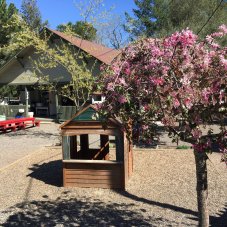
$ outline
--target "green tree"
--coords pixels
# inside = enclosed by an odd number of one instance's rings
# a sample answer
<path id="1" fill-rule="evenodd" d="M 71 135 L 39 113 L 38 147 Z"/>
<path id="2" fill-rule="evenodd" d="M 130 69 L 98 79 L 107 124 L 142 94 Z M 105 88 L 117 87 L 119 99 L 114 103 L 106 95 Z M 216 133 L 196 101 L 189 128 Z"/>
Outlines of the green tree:
<path id="1" fill-rule="evenodd" d="M 35 0 L 23 0 L 22 2 L 21 9 L 22 17 L 24 20 L 34 31 L 39 32 L 42 28 L 48 24 L 48 21 L 42 22 L 42 17 L 39 9 L 37 5 L 37 1 Z"/>
<path id="2" fill-rule="evenodd" d="M 66 24 L 61 24 L 57 26 L 57 30 L 61 32 L 67 32 L 68 29 L 76 35 L 83 39 L 89 40 L 92 41 L 96 39 L 97 31 L 93 26 L 92 24 L 84 21 L 78 21 L 75 23 L 69 22 Z"/>
<path id="3" fill-rule="evenodd" d="M 7 5 L 6 0 L 0 0 L 0 48 L 9 43 L 10 39 L 10 34 L 15 31 L 17 26 L 13 26 L 9 28 L 6 27 L 7 24 L 10 20 L 13 14 L 17 13 L 18 11 L 15 6 L 15 5 L 11 3 L 12 4 Z M 4 64 L 7 59 L 10 55 L 11 54 L 6 52 L 8 51 L 0 51 L 0 66 Z"/>
<path id="4" fill-rule="evenodd" d="M 33 30 L 22 20 L 15 15 L 13 19 L 15 24 L 20 24 L 21 31 L 15 33 L 13 37 L 13 42 L 8 45 L 7 48 L 14 52 L 14 49 L 22 49 L 29 46 L 34 46 L 37 59 L 30 59 L 33 66 L 32 68 L 34 75 L 37 77 L 40 88 L 54 90 L 60 95 L 68 98 L 74 102 L 74 103 L 78 110 L 89 98 L 91 92 L 93 88 L 94 80 L 93 71 L 96 64 L 96 60 L 92 59 L 92 57 L 75 47 L 67 43 L 63 40 L 60 40 L 56 45 L 50 45 L 50 38 L 52 34 L 49 29 L 44 29 L 40 36 L 37 32 Z M 60 78 L 51 79 L 45 70 L 47 69 L 55 68 L 59 66 L 62 67 L 66 74 L 70 75 L 71 79 L 67 84 L 58 87 Z"/>
<path id="5" fill-rule="evenodd" d="M 5 97 L 14 97 L 19 95 L 19 90 L 18 92 L 17 86 L 11 86 L 3 85 L 5 86 L 0 86 L 0 103 L 4 98 Z"/>
<path id="6" fill-rule="evenodd" d="M 156 35 L 160 37 L 160 36 L 164 36 L 169 35 L 175 31 L 179 31 L 188 27 L 194 32 L 199 34 L 202 39 L 207 35 L 215 31 L 217 27 L 223 24 L 227 23 L 227 2 L 224 0 L 222 2 L 219 0 L 204 0 L 196 1 L 198 0 L 183 1 L 177 0 L 169 1 L 163 1 L 157 0 L 155 4 L 154 10 L 154 14 L 156 19 L 155 24 Z M 209 22 L 206 24 L 207 20 Z"/>
<path id="7" fill-rule="evenodd" d="M 148 37 L 153 35 L 154 33 L 154 25 L 155 27 L 154 19 L 155 15 L 154 14 L 154 9 L 155 0 L 134 0 L 135 4 L 137 7 L 137 9 L 133 9 L 133 11 L 134 17 L 132 17 L 126 12 L 125 14 L 127 23 L 126 23 L 125 27 L 124 27 L 127 32 L 131 34 L 131 39 L 134 39 L 135 37 L 144 36 Z"/>
<path id="8" fill-rule="evenodd" d="M 2 49 L 3 47 L 9 44 L 11 36 L 11 34 L 17 30 L 18 30 L 18 26 L 16 25 L 12 25 L 11 27 L 7 27 L 7 25 L 10 21 L 13 15 L 18 13 L 17 9 L 13 3 L 8 4 L 7 6 L 6 0 L 0 0 L 0 68 L 7 60 L 7 59 L 15 53 L 14 51 L 9 51 L 6 49 Z M 13 95 L 17 94 L 17 92 L 16 87 L 6 86 L 6 85 L 0 87 L 0 100 L 1 100 L 5 97 L 9 96 L 9 95 L 13 96 Z"/>
<path id="9" fill-rule="evenodd" d="M 156 36 L 160 37 L 168 35 L 176 31 L 179 31 L 188 27 L 194 32 L 199 34 L 202 38 L 214 31 L 218 26 L 227 22 L 227 2 L 224 0 L 223 1 L 217 0 L 199 0 L 201 1 L 193 0 L 188 1 L 174 0 L 135 0 L 135 3 L 138 9 L 133 9 L 133 18 L 126 13 L 126 19 L 128 23 L 126 24 L 125 28 L 131 35 L 131 37 L 135 39 L 136 37 L 143 36 L 149 37 L 150 36 Z M 211 16 L 209 22 L 204 28 L 203 26 L 208 20 Z M 203 27 L 202 31 L 199 30 Z M 214 10 L 215 14 L 213 15 Z"/>

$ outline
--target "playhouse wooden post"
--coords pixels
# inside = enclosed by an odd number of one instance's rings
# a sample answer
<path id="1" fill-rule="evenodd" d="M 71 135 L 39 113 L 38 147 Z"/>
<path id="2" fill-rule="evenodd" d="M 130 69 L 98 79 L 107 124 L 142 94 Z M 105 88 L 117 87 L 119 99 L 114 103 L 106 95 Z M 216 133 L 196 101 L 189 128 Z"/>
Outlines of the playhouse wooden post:
<path id="1" fill-rule="evenodd" d="M 102 155 L 104 158 L 104 160 L 109 160 L 109 136 L 107 135 L 100 135 L 100 146 L 101 144 L 102 154 L 104 155 Z"/>
<path id="2" fill-rule="evenodd" d="M 70 136 L 66 136 L 68 135 L 62 137 L 62 143 L 63 159 L 65 160 L 69 160 L 70 158 Z"/>

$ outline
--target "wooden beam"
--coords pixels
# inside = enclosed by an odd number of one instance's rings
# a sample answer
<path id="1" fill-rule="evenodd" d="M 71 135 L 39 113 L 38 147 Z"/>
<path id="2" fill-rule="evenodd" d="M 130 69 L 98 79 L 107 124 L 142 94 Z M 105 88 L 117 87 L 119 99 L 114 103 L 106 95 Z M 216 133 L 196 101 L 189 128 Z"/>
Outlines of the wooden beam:
<path id="1" fill-rule="evenodd" d="M 63 160 L 69 160 L 70 158 L 70 137 L 68 136 L 63 136 L 62 139 L 62 148 L 63 156 Z"/>
<path id="2" fill-rule="evenodd" d="M 85 134 L 98 134 L 109 135 L 116 136 L 120 134 L 119 131 L 120 130 L 114 129 L 105 129 L 107 130 L 101 129 L 81 129 L 81 128 L 76 130 L 74 129 L 62 129 L 61 132 L 62 135 L 69 135 L 69 136 Z"/>

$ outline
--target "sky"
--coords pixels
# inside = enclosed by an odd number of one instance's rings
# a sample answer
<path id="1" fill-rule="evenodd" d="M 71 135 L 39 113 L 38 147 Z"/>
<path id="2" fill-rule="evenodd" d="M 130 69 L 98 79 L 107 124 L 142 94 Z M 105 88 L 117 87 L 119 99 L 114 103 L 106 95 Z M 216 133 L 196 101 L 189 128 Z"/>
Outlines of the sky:
<path id="1" fill-rule="evenodd" d="M 57 25 L 66 23 L 70 21 L 74 22 L 79 20 L 83 20 L 83 19 L 80 15 L 80 11 L 77 9 L 76 4 L 78 4 L 82 1 L 78 0 L 37 0 L 37 4 L 41 12 L 43 21 L 48 20 L 50 28 L 51 28 L 55 29 Z M 124 17 L 124 12 L 126 11 L 130 13 L 131 13 L 133 8 L 135 8 L 135 5 L 133 0 L 103 0 L 104 5 L 103 8 L 110 9 L 110 7 L 114 6 L 112 13 L 119 15 L 121 15 L 121 17 Z M 17 6 L 16 7 L 20 9 L 21 4 L 22 0 L 7 0 L 7 3 L 13 3 Z"/>

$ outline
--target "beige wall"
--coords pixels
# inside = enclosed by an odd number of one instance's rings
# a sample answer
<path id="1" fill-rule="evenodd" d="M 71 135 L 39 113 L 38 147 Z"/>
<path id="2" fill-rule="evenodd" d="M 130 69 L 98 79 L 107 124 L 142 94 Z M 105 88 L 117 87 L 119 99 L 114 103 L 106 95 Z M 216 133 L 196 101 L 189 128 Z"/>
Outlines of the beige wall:
<path id="1" fill-rule="evenodd" d="M 33 65 L 31 59 L 37 60 L 38 56 L 34 53 L 34 48 L 30 47 L 24 50 L 18 55 L 19 59 L 14 58 L 9 61 L 1 70 L 0 68 L 0 84 L 23 85 L 30 85 L 35 84 L 38 80 L 37 75 L 36 77 L 33 73 Z M 42 70 L 42 75 L 48 76 L 49 77 L 51 82 L 58 82 L 62 83 L 69 82 L 71 78 L 70 74 L 61 66 L 59 66 L 50 69 Z M 95 62 L 94 58 L 90 58 L 88 61 L 88 67 L 90 68 L 95 64 L 94 70 L 93 71 L 93 75 L 96 76 L 99 74 L 100 61 Z"/>

